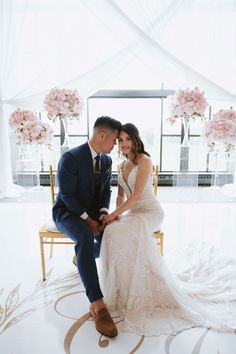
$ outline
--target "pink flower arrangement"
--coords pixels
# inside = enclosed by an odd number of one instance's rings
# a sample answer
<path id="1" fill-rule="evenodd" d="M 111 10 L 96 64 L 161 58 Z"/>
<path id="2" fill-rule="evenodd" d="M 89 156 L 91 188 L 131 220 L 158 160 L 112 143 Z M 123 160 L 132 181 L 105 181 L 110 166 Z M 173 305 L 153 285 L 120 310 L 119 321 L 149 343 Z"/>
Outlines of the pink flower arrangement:
<path id="1" fill-rule="evenodd" d="M 205 119 L 204 114 L 208 104 L 204 95 L 204 92 L 200 92 L 200 90 L 196 87 L 192 90 L 187 89 L 185 90 L 179 90 L 173 95 L 169 98 L 171 117 L 167 119 L 171 124 L 175 123 L 177 119 L 181 118 L 185 118 L 195 120 L 196 118 Z"/>
<path id="2" fill-rule="evenodd" d="M 21 110 L 19 109 L 15 111 L 10 115 L 9 122 L 10 126 L 15 130 L 17 130 L 21 128 L 26 122 L 33 122 L 37 120 L 37 116 L 31 111 L 25 110 Z"/>
<path id="3" fill-rule="evenodd" d="M 51 127 L 46 123 L 41 123 L 40 121 L 36 121 L 32 123 L 28 122 L 22 127 L 18 133 L 18 142 L 20 143 L 24 143 L 28 144 L 30 143 L 43 144 L 48 146 L 50 148 L 53 136 L 53 131 Z"/>
<path id="4" fill-rule="evenodd" d="M 82 106 L 82 101 L 77 92 L 77 90 L 63 89 L 53 88 L 45 98 L 44 103 L 45 108 L 48 113 L 48 118 L 54 121 L 58 118 L 60 119 L 64 117 L 74 118 L 78 118 L 81 114 Z"/>
<path id="5" fill-rule="evenodd" d="M 202 136 L 207 142 L 209 148 L 213 151 L 219 148 L 219 146 L 223 144 L 225 147 L 225 151 L 228 152 L 234 149 L 234 145 L 236 142 L 236 112 L 232 110 L 219 110 L 213 117 L 211 121 L 206 123 L 204 127 Z"/>
<path id="6" fill-rule="evenodd" d="M 31 111 L 23 110 L 18 109 L 11 114 L 9 119 L 9 123 L 17 135 L 17 144 L 23 143 L 24 144 L 30 144 L 34 143 L 39 144 L 45 144 L 50 148 L 53 137 L 53 131 L 49 124 L 45 123 L 41 123 L 41 121 L 37 118 L 36 114 Z"/>
<path id="7" fill-rule="evenodd" d="M 227 110 L 220 110 L 216 113 L 213 116 L 213 120 L 217 120 L 228 121 L 234 122 L 236 125 L 236 111 L 234 111 L 231 109 Z"/>

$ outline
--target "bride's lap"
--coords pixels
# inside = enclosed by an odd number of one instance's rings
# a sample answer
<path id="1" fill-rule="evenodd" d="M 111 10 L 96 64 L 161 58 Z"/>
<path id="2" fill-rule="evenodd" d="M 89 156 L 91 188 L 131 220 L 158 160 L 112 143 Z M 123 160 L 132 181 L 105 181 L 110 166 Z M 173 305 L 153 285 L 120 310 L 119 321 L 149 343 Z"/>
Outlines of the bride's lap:
<path id="1" fill-rule="evenodd" d="M 139 233 L 141 229 L 145 228 L 146 233 L 144 234 L 147 236 L 152 237 L 153 232 L 157 231 L 161 226 L 164 215 L 160 213 L 135 213 L 131 212 L 124 215 L 122 215 L 119 221 L 116 221 L 107 226 L 104 232 L 103 239 L 107 237 L 111 238 L 119 236 L 119 238 L 126 239 L 130 236 L 131 237 L 135 237 Z"/>
<path id="2" fill-rule="evenodd" d="M 144 212 L 138 213 L 131 212 L 121 216 L 120 220 L 112 223 L 106 227 L 103 236 L 101 250 L 101 257 L 109 269 L 109 264 L 120 262 L 121 259 L 124 264 L 130 264 L 133 260 L 134 264 L 138 255 L 142 254 L 142 249 L 145 248 L 146 252 L 150 252 L 155 255 L 155 260 L 157 256 L 156 253 L 157 252 L 155 243 L 153 237 L 153 233 L 157 224 L 154 220 L 157 219 L 157 215 L 152 213 L 146 213 Z"/>
<path id="3" fill-rule="evenodd" d="M 120 236 L 118 237 L 124 239 L 125 239 L 133 234 L 133 233 L 136 234 L 136 230 L 139 230 L 141 224 L 148 222 L 144 218 L 142 214 L 133 214 L 129 213 L 121 216 L 120 220 L 116 221 L 115 221 L 106 227 L 105 232 L 104 230 L 103 238 L 110 237 L 108 238 Z"/>

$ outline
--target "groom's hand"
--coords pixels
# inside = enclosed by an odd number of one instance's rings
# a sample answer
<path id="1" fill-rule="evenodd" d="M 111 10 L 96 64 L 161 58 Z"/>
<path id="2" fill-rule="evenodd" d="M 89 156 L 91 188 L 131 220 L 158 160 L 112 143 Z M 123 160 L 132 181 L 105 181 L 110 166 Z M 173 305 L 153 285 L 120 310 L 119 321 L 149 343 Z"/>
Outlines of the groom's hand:
<path id="1" fill-rule="evenodd" d="M 108 215 L 108 212 L 104 211 L 103 210 L 100 214 L 99 219 L 100 225 L 99 229 L 101 230 L 99 231 L 104 231 L 105 227 L 106 227 L 106 223 L 104 221 L 104 216 Z"/>
<path id="2" fill-rule="evenodd" d="M 89 227 L 92 232 L 94 236 L 98 236 L 101 232 L 99 228 L 99 223 L 91 218 L 92 217 L 89 217 L 84 221 L 87 226 Z"/>

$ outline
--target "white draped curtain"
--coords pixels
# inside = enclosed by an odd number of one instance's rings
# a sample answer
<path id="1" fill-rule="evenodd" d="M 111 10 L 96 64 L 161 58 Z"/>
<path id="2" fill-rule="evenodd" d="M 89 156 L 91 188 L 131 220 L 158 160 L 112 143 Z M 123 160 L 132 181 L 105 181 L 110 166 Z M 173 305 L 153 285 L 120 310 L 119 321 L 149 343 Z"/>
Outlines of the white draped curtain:
<path id="1" fill-rule="evenodd" d="M 12 177 L 10 137 L 11 133 L 8 126 L 8 115 L 16 108 L 42 110 L 44 96 L 53 86 L 75 88 L 85 98 L 99 89 L 141 89 L 160 88 L 163 82 L 165 88 L 174 88 L 198 86 L 205 91 L 208 99 L 228 102 L 231 106 L 236 100 L 236 45 L 236 1 L 210 0 L 93 0 L 0 0 L 0 164 L 1 168 L 0 179 L 0 198 L 12 196 L 15 192 Z"/>

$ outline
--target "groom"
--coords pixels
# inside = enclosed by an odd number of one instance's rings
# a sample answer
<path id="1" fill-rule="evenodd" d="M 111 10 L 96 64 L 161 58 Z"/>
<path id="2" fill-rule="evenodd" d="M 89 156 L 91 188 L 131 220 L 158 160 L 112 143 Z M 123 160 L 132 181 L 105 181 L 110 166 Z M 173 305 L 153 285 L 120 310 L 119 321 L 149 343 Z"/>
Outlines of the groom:
<path id="1" fill-rule="evenodd" d="M 121 127 L 121 123 L 114 119 L 109 117 L 104 116 L 97 119 L 93 128 L 93 134 L 90 140 L 86 143 L 72 149 L 63 154 L 58 165 L 58 174 L 59 192 L 53 208 L 53 219 L 59 230 L 76 242 L 75 248 L 78 270 L 84 285 L 87 296 L 90 302 L 90 312 L 94 319 L 98 331 L 105 335 L 112 337 L 117 336 L 117 329 L 109 313 L 103 300 L 103 295 L 100 288 L 95 258 L 99 256 L 101 242 L 103 229 L 102 222 L 102 217 L 107 214 L 110 202 L 111 190 L 110 186 L 111 178 L 111 166 L 112 162 L 110 157 L 106 155 L 110 153 L 116 143 L 119 131 Z"/>

